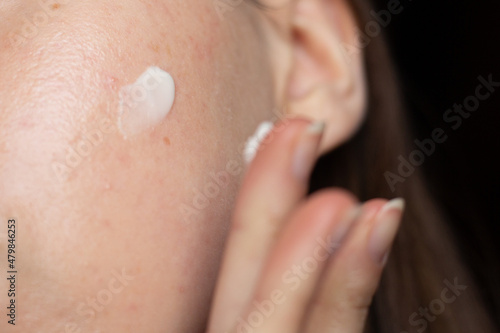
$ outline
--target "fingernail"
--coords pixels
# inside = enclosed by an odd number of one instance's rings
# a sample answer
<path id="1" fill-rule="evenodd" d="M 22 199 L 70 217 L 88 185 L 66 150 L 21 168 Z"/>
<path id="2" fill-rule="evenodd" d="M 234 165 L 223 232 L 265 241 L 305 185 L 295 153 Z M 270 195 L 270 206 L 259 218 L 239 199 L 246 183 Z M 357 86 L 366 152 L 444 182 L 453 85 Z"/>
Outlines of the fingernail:
<path id="1" fill-rule="evenodd" d="M 334 230 L 330 234 L 326 242 L 322 242 L 321 239 L 317 239 L 318 243 L 322 244 L 327 251 L 330 255 L 334 253 L 338 248 L 340 248 L 345 238 L 351 229 L 351 228 L 362 213 L 362 205 L 358 203 L 358 205 L 349 210 L 344 217 L 340 220 L 339 224 L 335 226 Z"/>
<path id="2" fill-rule="evenodd" d="M 398 230 L 405 205 L 405 200 L 401 198 L 396 198 L 385 204 L 378 213 L 376 217 L 375 224 L 371 232 L 368 247 L 368 249 L 372 258 L 377 264 L 384 265 L 386 264 L 391 247 Z"/>
<path id="3" fill-rule="evenodd" d="M 258 127 L 255 132 L 246 142 L 244 152 L 244 158 L 247 164 L 250 164 L 254 158 L 257 152 L 260 148 L 262 142 L 273 128 L 274 124 L 269 121 L 263 121 Z"/>
<path id="4" fill-rule="evenodd" d="M 335 234 L 333 238 L 334 243 L 340 245 L 350 230 L 354 223 L 361 215 L 363 211 L 363 204 L 359 204 L 351 209 L 342 220 L 342 222 L 337 226 Z"/>
<path id="5" fill-rule="evenodd" d="M 314 122 L 309 125 L 305 131 L 296 147 L 292 163 L 293 173 L 299 180 L 306 180 L 309 176 L 316 161 L 317 155 L 317 151 L 319 146 L 320 140 L 325 128 L 325 123 L 321 121 L 317 122 Z"/>

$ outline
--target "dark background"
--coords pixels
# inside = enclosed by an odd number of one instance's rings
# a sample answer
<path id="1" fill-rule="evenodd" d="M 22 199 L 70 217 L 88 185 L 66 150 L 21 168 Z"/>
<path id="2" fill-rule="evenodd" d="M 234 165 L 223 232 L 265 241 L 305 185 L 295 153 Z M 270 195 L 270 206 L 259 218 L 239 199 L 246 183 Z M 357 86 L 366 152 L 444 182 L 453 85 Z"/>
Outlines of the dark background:
<path id="1" fill-rule="evenodd" d="M 445 1 L 401 0 L 404 10 L 393 18 L 385 30 L 402 80 L 402 86 L 418 139 L 428 138 L 433 129 L 439 127 L 447 129 L 451 126 L 443 121 L 443 113 L 455 103 L 462 103 L 467 96 L 475 94 L 479 74 L 486 78 L 493 73 L 493 80 L 500 83 L 500 1 Z M 451 218 L 452 228 L 457 234 L 461 251 L 478 279 L 479 284 L 496 320 L 500 322 L 500 204 L 500 168 L 498 156 L 500 149 L 500 138 L 499 134 L 500 87 L 496 92 L 479 107 L 456 131 L 447 130 L 448 139 L 445 143 L 438 145 L 436 152 L 426 160 L 422 168 L 431 181 L 432 191 Z M 386 9 L 388 1 L 375 0 L 378 9 Z"/>

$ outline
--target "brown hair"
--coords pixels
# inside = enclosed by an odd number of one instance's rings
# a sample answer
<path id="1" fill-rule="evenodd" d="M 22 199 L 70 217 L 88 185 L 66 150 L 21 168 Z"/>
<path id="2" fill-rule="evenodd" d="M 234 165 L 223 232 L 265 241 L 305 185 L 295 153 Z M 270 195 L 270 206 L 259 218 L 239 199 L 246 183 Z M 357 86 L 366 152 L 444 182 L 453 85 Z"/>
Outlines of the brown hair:
<path id="1" fill-rule="evenodd" d="M 414 173 L 392 191 L 384 176 L 387 171 L 396 172 L 399 163 L 398 156 L 409 157 L 412 134 L 406 117 L 390 55 L 383 36 L 375 36 L 364 49 L 369 91 L 369 98 L 366 122 L 352 140 L 320 159 L 311 179 L 311 191 L 330 186 L 338 186 L 350 190 L 363 201 L 377 197 L 405 197 L 407 204 L 402 225 L 370 311 L 366 332 L 437 332 L 493 332 L 493 325 L 470 274 L 460 258 L 444 216 L 433 199 L 418 168 Z M 434 320 L 428 320 L 424 330 L 424 323 L 410 322 L 410 318 L 426 320 L 419 312 L 419 308 L 428 308 L 432 301 L 441 299 L 443 290 L 448 287 L 444 281 L 468 286 L 452 303 L 446 304 L 444 312 L 435 316 L 429 312 Z M 361 27 L 373 19 L 369 14 L 371 7 L 368 0 L 354 0 L 353 4 Z"/>

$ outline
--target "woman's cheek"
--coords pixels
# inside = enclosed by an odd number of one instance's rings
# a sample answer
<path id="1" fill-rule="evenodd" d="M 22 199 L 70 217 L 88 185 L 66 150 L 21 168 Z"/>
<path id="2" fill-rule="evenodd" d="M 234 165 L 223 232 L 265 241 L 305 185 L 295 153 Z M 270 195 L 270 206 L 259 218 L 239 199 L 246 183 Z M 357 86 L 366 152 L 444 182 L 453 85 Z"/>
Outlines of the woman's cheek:
<path id="1" fill-rule="evenodd" d="M 148 3 L 130 2 L 68 3 L 52 9 L 60 12 L 21 45 L 7 47 L 0 55 L 0 80 L 5 83 L 0 90 L 0 184 L 0 219 L 15 217 L 19 227 L 19 271 L 23 273 L 19 297 L 26 319 L 17 326 L 25 331 L 75 332 L 108 325 L 116 331 L 166 331 L 194 331 L 202 325 L 207 312 L 236 193 L 245 169 L 240 152 L 241 145 L 254 128 L 272 109 L 268 89 L 255 90 L 257 80 L 267 81 L 262 59 L 252 55 L 256 50 L 237 50 L 233 34 L 246 38 L 237 26 L 224 32 L 219 29 L 222 23 L 212 10 L 210 1 L 202 5 L 193 0 L 191 4 L 165 6 L 165 2 Z M 152 65 L 169 72 L 175 82 L 175 103 L 164 119 L 146 130 L 127 137 L 120 128 L 120 90 L 133 82 Z M 12 31 L 21 31 L 25 23 L 19 10 L 11 10 L 10 25 L 0 27 L 4 43 Z M 37 13 L 39 5 L 35 1 L 26 13 Z M 0 286 L 4 291 L 8 283 L 2 280 Z M 191 314 L 183 318 L 178 313 Z M 152 326 L 145 330 L 144 322 Z"/>
<path id="2" fill-rule="evenodd" d="M 19 297 L 26 318 L 18 327 L 60 332 L 69 325 L 69 331 L 109 325 L 120 332 L 130 328 L 132 320 L 124 322 L 122 317 L 139 318 L 138 323 L 150 322 L 157 327 L 173 327 L 188 331 L 203 321 L 203 313 L 207 310 L 233 201 L 242 172 L 240 162 L 232 146 L 225 145 L 235 134 L 226 132 L 219 127 L 219 116 L 213 116 L 225 106 L 211 95 L 208 82 L 216 83 L 211 69 L 202 62 L 188 61 L 198 57 L 206 45 L 199 41 L 199 48 L 191 48 L 183 41 L 190 36 L 178 36 L 165 45 L 158 43 L 164 35 L 146 34 L 140 29 L 148 30 L 146 22 L 125 20 L 137 13 L 123 11 L 121 16 L 106 15 L 110 30 L 98 20 L 80 19 L 84 12 L 67 12 L 58 16 L 25 46 L 20 49 L 10 49 L 1 56 L 2 80 L 8 84 L 0 92 L 2 103 L 0 151 L 1 219 L 16 217 L 19 228 L 19 271 L 23 273 Z M 118 127 L 119 93 L 121 88 L 134 82 L 147 67 L 153 64 L 169 71 L 177 83 L 176 99 L 171 111 L 159 125 L 126 139 Z M 172 312 L 193 313 L 193 309 L 201 313 L 201 318 L 176 318 Z M 237 165 L 226 171 L 228 162 L 234 160 Z M 194 34 L 192 45 L 204 36 Z M 104 6 L 98 5 L 94 9 L 105 11 Z M 55 313 L 57 321 L 49 320 Z"/>

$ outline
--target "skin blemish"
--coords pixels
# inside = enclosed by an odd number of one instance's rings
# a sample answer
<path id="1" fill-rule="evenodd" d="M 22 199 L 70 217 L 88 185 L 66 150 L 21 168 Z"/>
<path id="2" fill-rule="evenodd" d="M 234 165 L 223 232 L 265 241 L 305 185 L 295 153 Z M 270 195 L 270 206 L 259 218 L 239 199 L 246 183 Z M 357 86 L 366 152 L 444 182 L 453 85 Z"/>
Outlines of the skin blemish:
<path id="1" fill-rule="evenodd" d="M 150 45 L 151 51 L 152 49 L 155 53 L 159 53 L 160 48 L 158 44 L 154 43 L 151 43 Z"/>
<path id="2" fill-rule="evenodd" d="M 165 145 L 170 146 L 171 143 L 169 138 L 168 137 L 164 137 L 163 142 L 164 140 Z"/>
<path id="3" fill-rule="evenodd" d="M 56 3 L 52 5 L 52 9 L 54 9 L 55 10 L 60 8 L 60 4 Z"/>
<path id="4" fill-rule="evenodd" d="M 120 106 L 118 124 L 120 131 L 125 139 L 144 132 L 153 129 L 163 121 L 170 111 L 174 102 L 175 94 L 175 86 L 174 81 L 171 75 L 165 71 L 157 67 L 149 67 L 133 84 L 123 87 L 120 91 Z"/>

